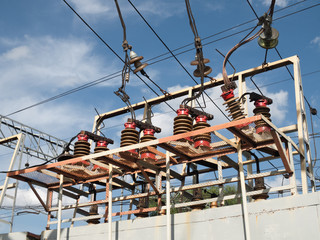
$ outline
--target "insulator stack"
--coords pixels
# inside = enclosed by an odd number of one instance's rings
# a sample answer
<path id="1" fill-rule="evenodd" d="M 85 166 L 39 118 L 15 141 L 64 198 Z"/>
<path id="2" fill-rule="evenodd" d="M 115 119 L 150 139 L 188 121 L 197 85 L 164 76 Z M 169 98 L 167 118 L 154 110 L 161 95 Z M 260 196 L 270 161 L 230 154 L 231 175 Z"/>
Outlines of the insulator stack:
<path id="1" fill-rule="evenodd" d="M 133 122 L 128 122 L 124 124 L 125 128 L 125 129 L 121 131 L 121 140 L 120 147 L 123 147 L 131 145 L 136 144 L 139 142 L 139 134 L 137 130 L 136 129 L 136 124 Z M 136 153 L 138 152 L 134 149 L 132 150 L 129 152 Z"/>
<path id="2" fill-rule="evenodd" d="M 149 141 L 156 139 L 155 135 L 154 137 L 155 130 L 151 129 L 146 129 L 143 131 L 144 135 L 145 136 L 141 137 L 141 143 Z M 141 155 L 141 158 L 144 159 L 156 160 L 155 154 L 151 152 L 146 148 L 142 148 L 140 151 Z"/>
<path id="3" fill-rule="evenodd" d="M 231 89 L 228 91 L 223 93 L 221 96 L 225 101 L 224 105 L 227 105 L 226 110 L 229 112 L 229 116 L 232 117 L 232 120 L 239 120 L 245 118 L 245 116 L 243 112 L 243 108 L 241 108 L 241 104 L 240 103 L 239 98 L 234 96 L 233 89 Z"/>
<path id="4" fill-rule="evenodd" d="M 256 100 L 254 104 L 255 106 L 255 110 L 254 108 L 253 113 L 256 115 L 260 115 L 260 114 L 264 116 L 270 121 L 271 121 L 270 116 L 271 118 L 270 109 L 270 108 L 266 106 L 269 104 L 267 100 L 268 99 L 258 99 L 260 100 Z M 262 120 L 255 121 L 255 123 L 256 133 L 269 132 L 271 130 L 269 126 L 261 119 Z"/>
<path id="5" fill-rule="evenodd" d="M 199 67 L 198 68 L 199 64 L 199 62 L 197 59 L 193 61 L 192 60 L 191 65 L 197 65 L 197 69 L 193 72 L 193 75 L 196 77 L 201 77 L 201 73 Z M 208 66 L 205 66 L 204 64 L 204 71 L 203 73 L 204 77 L 208 75 L 212 72 L 212 68 Z M 203 62 L 205 64 L 210 62 L 210 60 L 209 59 L 205 59 L 204 57 Z"/>
<path id="6" fill-rule="evenodd" d="M 107 141 L 97 141 L 96 146 L 94 149 L 94 153 L 97 153 L 109 150 L 107 146 L 108 145 Z M 102 160 L 105 158 L 98 157 L 100 158 L 96 158 L 96 160 Z"/>
<path id="7" fill-rule="evenodd" d="M 192 131 L 193 126 L 192 125 L 193 121 L 191 117 L 189 115 L 189 110 L 186 108 L 181 108 L 177 110 L 178 117 L 177 115 L 174 119 L 174 132 L 173 130 L 174 135 L 175 135 Z M 190 140 L 189 138 L 186 140 Z"/>
<path id="8" fill-rule="evenodd" d="M 88 136 L 84 134 L 80 134 L 77 136 L 78 140 L 79 141 L 75 142 L 74 151 L 74 157 L 79 157 L 87 155 L 91 154 L 90 153 L 90 143 L 88 141 Z M 82 161 L 83 164 L 88 165 L 89 165 L 89 163 L 85 161 Z"/>
<path id="9" fill-rule="evenodd" d="M 100 140 L 102 141 L 97 141 L 96 143 L 96 147 L 94 149 L 94 153 L 97 153 L 109 150 L 107 146 L 108 144 L 108 142 L 106 141 Z M 103 162 L 106 159 L 103 156 L 101 157 L 95 158 L 95 160 Z M 98 168 L 102 168 L 96 165 L 93 168 L 94 170 Z M 108 169 L 103 169 L 106 170 Z"/>
<path id="10" fill-rule="evenodd" d="M 210 148 L 211 138 L 211 134 L 209 133 L 203 133 L 205 134 L 200 134 L 193 137 L 194 143 L 194 147 L 197 148 L 199 147 L 204 148 Z M 193 130 L 197 130 L 205 128 L 210 126 L 207 122 L 207 117 L 203 115 L 200 115 L 196 117 L 196 122 L 193 126 Z"/>

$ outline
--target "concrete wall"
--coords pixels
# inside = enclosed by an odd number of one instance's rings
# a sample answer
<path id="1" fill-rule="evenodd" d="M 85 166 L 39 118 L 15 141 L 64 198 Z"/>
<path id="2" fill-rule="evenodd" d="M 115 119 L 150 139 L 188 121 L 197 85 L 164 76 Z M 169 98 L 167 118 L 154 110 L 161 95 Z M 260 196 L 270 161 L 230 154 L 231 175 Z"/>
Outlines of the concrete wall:
<path id="1" fill-rule="evenodd" d="M 295 196 L 252 203 L 248 204 L 250 224 L 251 239 L 268 240 L 289 239 L 293 240 L 297 239 L 320 239 L 320 193 L 314 193 L 312 194 Z M 223 239 L 235 239 L 240 240 L 245 239 L 242 214 L 241 205 L 236 205 L 200 211 L 177 214 L 172 216 L 172 239 L 177 240 Z M 127 220 L 113 223 L 113 239 L 118 240 L 136 239 L 142 240 L 147 239 L 162 240 L 166 239 L 166 216 L 159 216 L 150 218 Z M 99 224 L 80 227 L 68 228 L 62 230 L 62 239 L 75 240 L 93 240 L 108 239 L 108 224 Z M 56 230 L 49 230 L 42 233 L 42 240 L 56 240 Z"/>

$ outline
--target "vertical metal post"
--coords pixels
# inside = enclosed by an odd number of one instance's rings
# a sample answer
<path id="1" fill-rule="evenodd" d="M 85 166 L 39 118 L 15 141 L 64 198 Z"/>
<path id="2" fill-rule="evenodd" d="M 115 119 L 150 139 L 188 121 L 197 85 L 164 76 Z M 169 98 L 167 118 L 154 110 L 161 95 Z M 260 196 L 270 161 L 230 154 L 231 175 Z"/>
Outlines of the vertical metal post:
<path id="1" fill-rule="evenodd" d="M 19 186 L 19 182 L 17 179 L 16 182 L 14 193 L 14 196 L 12 210 L 11 218 L 10 233 L 12 232 L 14 216 L 15 214 L 15 207 L 16 203 L 17 193 Z M 21 136 L 23 139 L 21 143 L 21 145 L 19 140 L 19 148 L 18 155 L 19 153 L 18 160 L 18 169 L 21 169 L 21 162 L 23 153 L 24 143 L 24 135 L 21 135 Z"/>
<path id="2" fill-rule="evenodd" d="M 112 240 L 112 185 L 113 181 L 112 177 L 113 171 L 113 165 L 111 164 L 109 164 L 109 186 L 108 203 L 108 237 L 109 235 L 108 239 L 111 240 Z"/>
<path id="3" fill-rule="evenodd" d="M 247 167 L 247 175 L 249 175 L 253 174 L 253 170 L 251 162 L 250 164 L 246 165 Z M 251 179 L 249 180 L 248 181 L 248 186 L 252 189 L 254 189 L 254 181 L 255 180 Z M 252 159 L 251 158 L 251 154 L 248 152 L 243 152 L 243 154 L 246 158 L 246 160 Z M 253 198 L 252 197 L 248 197 L 249 201 L 249 202 L 253 202 Z"/>
<path id="4" fill-rule="evenodd" d="M 159 191 L 160 193 L 162 190 L 162 178 L 161 173 L 158 169 L 156 172 L 156 174 L 155 183 L 156 187 Z M 156 197 L 158 197 L 157 201 L 159 214 L 160 212 L 161 214 L 160 207 L 162 207 L 162 198 L 161 200 L 162 195 L 161 194 Z"/>
<path id="5" fill-rule="evenodd" d="M 10 171 L 12 170 L 16 160 L 16 158 L 20 150 L 20 147 L 21 145 L 23 150 L 24 144 L 25 135 L 24 135 L 21 133 L 17 135 L 17 139 L 18 139 L 15 149 L 15 150 L 11 159 L 11 160 L 8 171 Z M 9 181 L 9 177 L 7 175 L 6 177 L 3 186 L 3 188 L 0 195 L 0 206 L 1 208 L 4 199 Z"/>
<path id="6" fill-rule="evenodd" d="M 167 236 L 166 240 L 171 240 L 171 217 L 170 194 L 170 152 L 168 151 L 166 151 L 166 216 L 167 216 L 166 220 L 167 224 L 166 226 L 167 232 Z"/>
<path id="7" fill-rule="evenodd" d="M 246 190 L 244 173 L 242 157 L 242 152 L 240 139 L 239 139 L 237 144 L 238 160 L 239 170 L 240 182 L 242 201 L 242 207 L 244 222 L 245 238 L 246 240 L 250 240 L 251 239 L 250 235 L 249 218 L 247 206 L 247 201 Z"/>
<path id="8" fill-rule="evenodd" d="M 53 190 L 48 189 L 47 196 L 47 202 L 46 204 L 49 210 L 52 206 L 52 202 Z M 50 229 L 50 225 L 49 223 L 51 219 L 51 211 L 48 211 L 47 222 L 46 230 L 49 230 Z"/>
<path id="9" fill-rule="evenodd" d="M 124 211 L 123 210 L 123 201 L 120 201 L 120 212 Z M 121 190 L 121 197 L 123 197 L 124 191 L 124 187 L 122 187 Z M 124 181 L 125 181 L 124 178 L 124 176 L 122 176 L 121 180 Z M 120 215 L 120 222 L 122 219 L 122 215 Z"/>
<path id="10" fill-rule="evenodd" d="M 297 191 L 296 178 L 295 170 L 294 161 L 292 150 L 292 145 L 289 141 L 287 145 L 288 152 L 287 150 L 288 154 L 288 158 L 290 162 L 291 168 L 293 171 L 292 175 L 289 178 L 291 187 L 292 186 L 294 187 L 291 190 L 291 195 L 297 195 Z"/>
<path id="11" fill-rule="evenodd" d="M 297 122 L 298 131 L 299 145 L 299 150 L 304 155 L 300 155 L 301 173 L 302 191 L 303 195 L 308 193 L 308 185 L 306 169 L 306 160 L 308 161 L 309 169 L 311 176 L 312 191 L 315 191 L 313 170 L 310 158 L 310 149 L 308 139 L 309 139 L 307 130 L 308 131 L 306 123 L 306 115 L 305 111 L 303 93 L 300 68 L 299 59 L 297 58 L 293 64 L 294 70 L 294 74 L 295 96 L 296 100 Z M 305 148 L 307 144 L 307 160 L 306 157 Z"/>
<path id="12" fill-rule="evenodd" d="M 130 202 L 129 207 L 129 211 L 131 211 L 132 210 L 133 202 L 134 199 L 131 199 Z M 135 193 L 135 186 L 131 193 L 133 196 Z M 131 219 L 131 214 L 128 214 L 127 220 L 128 218 L 128 220 Z"/>
<path id="13" fill-rule="evenodd" d="M 224 195 L 224 191 L 223 193 L 224 187 L 223 183 L 222 185 L 221 183 L 219 186 L 219 194 L 218 199 L 217 203 L 218 201 L 218 206 L 223 206 L 224 204 L 224 199 L 223 201 Z M 218 180 L 223 180 L 223 173 L 222 169 L 221 160 L 220 158 L 216 159 L 218 160 Z"/>
<path id="14" fill-rule="evenodd" d="M 64 175 L 60 174 L 59 190 L 58 197 L 58 216 L 57 233 L 57 240 L 61 240 L 61 228 L 62 212 L 62 203 L 63 187 L 63 176 Z"/>
<path id="15" fill-rule="evenodd" d="M 78 199 L 76 201 L 76 205 L 74 210 L 73 217 L 74 219 L 76 217 L 77 209 L 78 211 L 78 206 L 80 199 L 80 195 L 78 195 Z M 72 221 L 70 227 L 73 227 L 74 225 L 74 221 Z M 83 190 L 83 183 L 80 187 L 80 190 Z"/>

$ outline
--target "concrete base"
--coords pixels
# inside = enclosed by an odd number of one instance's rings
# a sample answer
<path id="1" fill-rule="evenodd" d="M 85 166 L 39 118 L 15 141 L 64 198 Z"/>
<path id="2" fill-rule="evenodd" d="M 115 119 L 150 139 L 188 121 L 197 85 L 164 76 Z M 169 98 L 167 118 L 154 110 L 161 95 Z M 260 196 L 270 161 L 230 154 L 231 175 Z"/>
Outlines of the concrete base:
<path id="1" fill-rule="evenodd" d="M 13 233 L 5 234 L 0 234 L 0 240 L 39 240 L 40 238 L 40 236 L 32 234 L 33 233 L 25 232 L 17 232 Z"/>
<path id="2" fill-rule="evenodd" d="M 311 194 L 294 196 L 249 203 L 248 206 L 250 225 L 251 239 L 268 240 L 273 239 L 289 239 L 293 240 L 308 239 L 320 239 L 320 193 L 313 193 Z M 245 239 L 241 204 L 224 207 L 172 215 L 172 239 L 178 240 L 221 239 L 235 239 L 240 240 Z M 113 240 L 140 240 L 147 239 L 162 240 L 166 239 L 166 216 L 155 217 L 129 220 L 117 222 L 113 222 Z M 108 239 L 108 223 L 101 224 L 62 229 L 61 235 L 61 239 L 76 240 L 93 240 Z M 42 233 L 42 240 L 56 240 L 56 230 L 49 230 Z"/>

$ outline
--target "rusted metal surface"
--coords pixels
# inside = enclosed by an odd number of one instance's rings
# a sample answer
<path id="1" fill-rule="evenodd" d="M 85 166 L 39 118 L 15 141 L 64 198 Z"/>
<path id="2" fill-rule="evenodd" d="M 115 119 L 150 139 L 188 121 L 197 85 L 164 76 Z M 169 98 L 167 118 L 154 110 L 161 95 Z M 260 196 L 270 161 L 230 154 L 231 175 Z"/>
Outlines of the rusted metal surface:
<path id="1" fill-rule="evenodd" d="M 123 147 L 117 149 L 100 152 L 67 160 L 64 161 L 8 173 L 8 176 L 21 180 L 29 182 L 46 187 L 51 187 L 58 186 L 59 180 L 53 175 L 50 176 L 45 173 L 53 172 L 57 174 L 62 174 L 67 178 L 64 183 L 65 187 L 77 183 L 82 183 L 91 182 L 100 179 L 108 179 L 108 171 L 107 167 L 102 167 L 90 169 L 87 166 L 98 158 L 105 160 L 99 160 L 103 164 L 114 164 L 117 168 L 114 177 L 117 173 L 129 174 L 135 172 L 142 172 L 137 163 L 141 164 L 145 167 L 156 170 L 165 166 L 165 162 L 164 157 L 165 153 L 160 150 L 155 150 L 154 145 L 161 149 L 168 151 L 177 156 L 172 158 L 171 165 L 179 164 L 189 162 L 195 162 L 214 157 L 223 156 L 233 153 L 237 151 L 234 147 L 227 143 L 232 140 L 228 140 L 222 148 L 214 147 L 207 150 L 196 149 L 189 146 L 187 142 L 179 142 L 179 140 L 213 132 L 219 130 L 226 129 L 235 134 L 244 142 L 241 150 L 247 150 L 255 147 L 263 149 L 275 143 L 277 144 L 277 139 L 258 140 L 249 135 L 244 131 L 235 127 L 244 124 L 253 124 L 256 120 L 264 121 L 260 115 L 244 119 L 204 128 L 197 130 L 154 140 L 125 147 L 129 149 L 138 149 L 140 145 L 152 148 L 157 160 L 146 161 L 142 163 L 138 154 L 127 151 L 122 151 Z M 282 137 L 282 141 L 285 141 L 289 138 L 280 132 L 279 137 Z M 278 148 L 279 155 L 284 159 L 281 148 Z M 285 166 L 290 173 L 291 171 L 287 163 Z M 266 126 L 269 123 L 265 122 Z"/>

